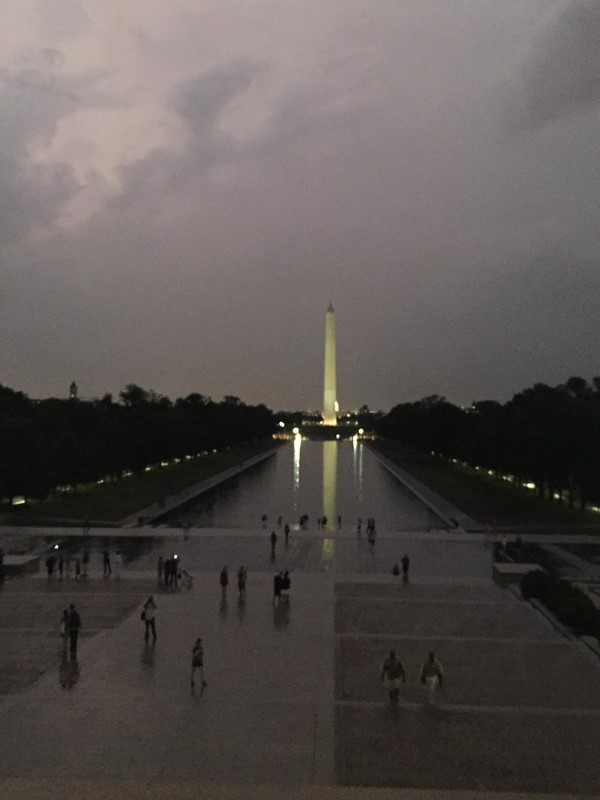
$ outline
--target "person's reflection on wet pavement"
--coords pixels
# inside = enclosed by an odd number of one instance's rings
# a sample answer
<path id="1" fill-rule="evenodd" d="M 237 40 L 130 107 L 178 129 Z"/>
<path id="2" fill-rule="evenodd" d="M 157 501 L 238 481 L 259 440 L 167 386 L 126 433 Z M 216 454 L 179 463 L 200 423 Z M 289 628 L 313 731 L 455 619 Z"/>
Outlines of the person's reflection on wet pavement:
<path id="1" fill-rule="evenodd" d="M 69 691 L 72 690 L 75 685 L 78 681 L 80 676 L 80 667 L 77 658 L 72 656 L 70 658 L 66 651 L 62 654 L 61 662 L 59 668 L 59 682 L 62 688 Z"/>
<path id="2" fill-rule="evenodd" d="M 289 625 L 290 619 L 290 605 L 286 604 L 284 605 L 279 605 L 273 606 L 273 623 L 276 628 L 285 628 Z"/>
<path id="3" fill-rule="evenodd" d="M 222 595 L 220 604 L 219 609 L 219 613 L 221 617 L 226 618 L 227 616 L 228 607 L 227 602 L 227 597 L 226 595 Z"/>
<path id="4" fill-rule="evenodd" d="M 143 648 L 141 656 L 141 662 L 143 669 L 152 669 L 154 666 L 154 657 L 155 653 L 156 641 L 146 642 Z"/>

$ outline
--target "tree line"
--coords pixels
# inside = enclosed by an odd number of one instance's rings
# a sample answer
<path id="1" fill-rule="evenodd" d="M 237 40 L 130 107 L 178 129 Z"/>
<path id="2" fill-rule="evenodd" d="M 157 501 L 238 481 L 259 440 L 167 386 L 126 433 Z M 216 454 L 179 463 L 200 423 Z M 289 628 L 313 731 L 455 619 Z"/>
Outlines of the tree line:
<path id="1" fill-rule="evenodd" d="M 378 435 L 396 440 L 407 448 L 461 462 L 491 472 L 498 478 L 508 477 L 518 484 L 534 484 L 539 496 L 549 500 L 564 499 L 572 507 L 600 506 L 600 377 L 593 378 L 591 385 L 582 377 L 571 377 L 563 384 L 554 387 L 538 383 L 517 394 L 509 402 L 483 401 L 474 403 L 468 408 L 457 407 L 436 394 L 418 401 L 396 405 L 376 426 Z"/>
<path id="2" fill-rule="evenodd" d="M 10 501 L 18 495 L 40 500 L 61 487 L 71 487 L 103 479 L 120 480 L 127 472 L 142 472 L 147 466 L 263 438 L 271 435 L 274 429 L 273 413 L 264 405 L 251 406 L 232 396 L 226 396 L 219 403 L 196 392 L 174 401 L 130 383 L 121 393 L 116 403 L 110 394 L 93 401 L 55 399 L 33 400 L 23 393 L 0 385 L 0 497 Z"/>

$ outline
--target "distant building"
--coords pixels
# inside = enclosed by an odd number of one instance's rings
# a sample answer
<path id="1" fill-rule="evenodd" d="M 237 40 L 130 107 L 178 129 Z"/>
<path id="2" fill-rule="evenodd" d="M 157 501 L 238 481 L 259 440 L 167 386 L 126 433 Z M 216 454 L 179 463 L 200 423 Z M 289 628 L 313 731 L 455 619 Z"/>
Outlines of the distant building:
<path id="1" fill-rule="evenodd" d="M 69 393 L 69 399 L 73 400 L 77 400 L 78 398 L 78 389 L 77 385 L 75 381 L 71 381 L 73 382 L 70 384 Z"/>

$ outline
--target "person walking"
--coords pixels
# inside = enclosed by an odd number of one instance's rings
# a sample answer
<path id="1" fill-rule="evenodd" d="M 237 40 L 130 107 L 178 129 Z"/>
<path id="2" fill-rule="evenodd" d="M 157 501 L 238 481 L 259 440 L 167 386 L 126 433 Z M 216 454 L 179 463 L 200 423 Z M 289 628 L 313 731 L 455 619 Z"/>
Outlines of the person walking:
<path id="1" fill-rule="evenodd" d="M 157 609 L 153 596 L 150 596 L 144 605 L 142 613 L 142 618 L 145 623 L 145 631 L 144 638 L 146 642 L 149 640 L 150 629 L 152 631 L 153 641 L 154 643 L 157 639 L 155 619 L 155 613 Z"/>
<path id="2" fill-rule="evenodd" d="M 286 570 L 281 578 L 280 585 L 280 603 L 285 603 L 283 604 L 289 605 L 289 593 L 291 586 L 291 580 L 289 575 L 289 571 Z"/>
<path id="3" fill-rule="evenodd" d="M 426 662 L 421 666 L 420 677 L 421 683 L 427 687 L 428 691 L 428 700 L 431 705 L 435 702 L 435 696 L 437 689 L 443 687 L 443 668 L 441 663 L 436 659 L 433 651 L 430 651 Z"/>
<path id="4" fill-rule="evenodd" d="M 75 579 L 80 581 L 81 577 L 81 561 L 79 557 L 75 557 Z"/>
<path id="5" fill-rule="evenodd" d="M 66 622 L 66 630 L 68 634 L 70 653 L 72 657 L 76 656 L 79 632 L 82 626 L 80 615 L 76 610 L 74 604 L 70 604 Z"/>
<path id="6" fill-rule="evenodd" d="M 228 565 L 224 565 L 220 573 L 220 578 L 219 580 L 221 588 L 221 592 L 222 598 L 225 598 L 227 594 L 228 580 Z"/>
<path id="7" fill-rule="evenodd" d="M 405 553 L 401 560 L 402 567 L 403 581 L 407 583 L 409 578 L 410 560 L 409 556 Z"/>
<path id="8" fill-rule="evenodd" d="M 120 550 L 117 550 L 115 556 L 115 570 L 116 578 L 120 580 L 122 567 L 123 559 Z"/>
<path id="9" fill-rule="evenodd" d="M 64 571 L 64 559 L 62 553 L 59 555 L 58 564 L 59 577 L 61 581 L 63 579 Z"/>
<path id="10" fill-rule="evenodd" d="M 88 570 L 90 558 L 89 552 L 86 548 L 83 553 L 82 560 L 82 573 L 84 578 L 88 578 Z"/>
<path id="11" fill-rule="evenodd" d="M 273 587 L 273 606 L 277 605 L 278 606 L 280 605 L 283 574 L 284 573 L 280 572 L 274 576 Z"/>
<path id="12" fill-rule="evenodd" d="M 274 560 L 275 558 L 275 551 L 277 540 L 277 536 L 274 530 L 273 530 L 270 536 L 271 552 L 271 559 Z"/>
<path id="13" fill-rule="evenodd" d="M 247 572 L 244 566 L 240 566 L 237 573 L 237 580 L 239 595 L 239 603 L 241 604 L 245 601 L 246 589 L 247 576 Z"/>
<path id="14" fill-rule="evenodd" d="M 290 526 L 287 522 L 284 527 L 285 544 L 286 548 L 288 546 L 290 530 Z"/>
<path id="15" fill-rule="evenodd" d="M 401 682 L 406 683 L 406 675 L 404 666 L 401 660 L 397 658 L 395 651 L 391 650 L 388 657 L 383 663 L 381 675 L 381 681 L 388 690 L 391 704 L 398 704 L 400 685 Z"/>
<path id="16" fill-rule="evenodd" d="M 55 565 L 55 558 L 51 553 L 46 560 L 45 564 L 49 581 L 53 578 L 54 569 Z"/>
<path id="17" fill-rule="evenodd" d="M 194 691 L 196 670 L 198 672 L 201 682 L 201 695 L 208 684 L 205 679 L 204 672 L 204 653 L 202 639 L 198 638 L 192 650 L 191 675 L 191 686 L 192 694 Z"/>
<path id="18" fill-rule="evenodd" d="M 111 567 L 110 554 L 109 550 L 105 549 L 102 554 L 103 560 L 103 575 L 106 577 L 111 575 L 112 571 Z"/>

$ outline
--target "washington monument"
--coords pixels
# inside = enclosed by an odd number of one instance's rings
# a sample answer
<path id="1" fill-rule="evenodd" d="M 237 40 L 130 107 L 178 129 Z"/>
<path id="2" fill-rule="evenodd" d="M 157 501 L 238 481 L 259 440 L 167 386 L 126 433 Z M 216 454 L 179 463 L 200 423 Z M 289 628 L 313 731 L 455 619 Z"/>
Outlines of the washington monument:
<path id="1" fill-rule="evenodd" d="M 335 323 L 335 313 L 331 302 L 326 313 L 325 346 L 324 377 L 324 387 L 323 420 L 324 425 L 331 425 L 335 426 L 337 423 L 337 417 L 338 405 L 336 397 L 336 346 Z"/>

